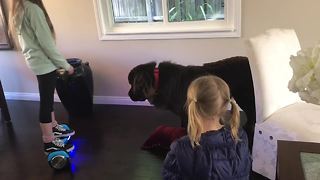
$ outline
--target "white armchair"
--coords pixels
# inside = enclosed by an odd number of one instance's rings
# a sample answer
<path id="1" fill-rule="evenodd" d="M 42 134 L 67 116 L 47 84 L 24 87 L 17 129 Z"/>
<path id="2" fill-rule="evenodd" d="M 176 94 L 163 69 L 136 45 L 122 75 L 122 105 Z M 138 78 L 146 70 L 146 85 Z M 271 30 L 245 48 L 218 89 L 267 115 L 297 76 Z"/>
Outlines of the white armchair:
<path id="1" fill-rule="evenodd" d="M 290 29 L 270 29 L 263 34 L 249 39 L 247 45 L 250 66 L 252 73 L 254 86 L 256 113 L 256 122 L 252 152 L 253 162 L 252 167 L 254 171 L 271 179 L 275 179 L 277 158 L 277 140 L 286 140 L 312 142 L 320 142 L 320 106 L 303 102 L 300 100 L 299 95 L 289 91 L 288 87 L 288 83 L 292 76 L 292 70 L 289 64 L 291 54 L 295 56 L 300 49 L 300 44 L 298 39 L 294 30 Z"/>

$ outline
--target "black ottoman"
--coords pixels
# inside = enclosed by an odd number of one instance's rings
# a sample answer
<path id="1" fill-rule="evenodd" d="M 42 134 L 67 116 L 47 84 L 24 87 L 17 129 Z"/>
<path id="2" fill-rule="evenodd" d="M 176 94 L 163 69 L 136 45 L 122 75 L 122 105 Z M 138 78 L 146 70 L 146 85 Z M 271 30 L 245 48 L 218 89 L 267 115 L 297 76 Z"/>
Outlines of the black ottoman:
<path id="1" fill-rule="evenodd" d="M 59 97 L 62 103 L 68 112 L 70 116 L 88 116 L 92 114 L 93 110 L 93 81 L 92 72 L 88 62 L 84 63 L 80 59 L 74 58 L 70 58 L 72 59 L 67 59 L 68 63 L 74 67 L 74 74 L 71 75 L 67 75 L 67 72 L 58 76 L 56 88 Z"/>

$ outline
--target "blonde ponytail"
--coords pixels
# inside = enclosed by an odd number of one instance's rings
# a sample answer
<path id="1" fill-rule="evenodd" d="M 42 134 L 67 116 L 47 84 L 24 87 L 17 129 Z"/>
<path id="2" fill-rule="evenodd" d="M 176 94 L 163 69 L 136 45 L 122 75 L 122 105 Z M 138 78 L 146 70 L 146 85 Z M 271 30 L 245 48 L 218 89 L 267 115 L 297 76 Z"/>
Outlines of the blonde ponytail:
<path id="1" fill-rule="evenodd" d="M 204 133 L 204 130 L 208 131 L 204 125 L 204 121 L 212 121 L 210 120 L 219 121 L 224 114 L 227 110 L 227 107 L 230 101 L 231 102 L 232 108 L 232 116 L 230 122 L 231 134 L 236 143 L 239 139 L 238 135 L 239 121 L 239 109 L 234 99 L 230 99 L 230 91 L 228 86 L 225 81 L 218 77 L 209 75 L 207 76 L 203 76 L 196 79 L 189 85 L 187 95 L 187 100 L 186 104 L 188 115 L 188 133 L 191 144 L 193 148 L 200 145 L 201 134 Z"/>
<path id="2" fill-rule="evenodd" d="M 239 108 L 234 99 L 232 97 L 230 101 L 231 105 L 231 113 L 232 113 L 230 125 L 231 131 L 232 136 L 237 143 L 238 139 L 239 141 L 238 132 L 240 121 L 240 117 Z"/>
<path id="3" fill-rule="evenodd" d="M 195 148 L 195 147 L 200 145 L 200 139 L 203 128 L 202 124 L 200 119 L 201 119 L 199 114 L 197 110 L 196 104 L 196 100 L 191 100 L 191 101 L 188 106 L 188 116 L 189 120 L 188 125 L 188 132 L 189 138 L 191 142 L 192 147 Z"/>

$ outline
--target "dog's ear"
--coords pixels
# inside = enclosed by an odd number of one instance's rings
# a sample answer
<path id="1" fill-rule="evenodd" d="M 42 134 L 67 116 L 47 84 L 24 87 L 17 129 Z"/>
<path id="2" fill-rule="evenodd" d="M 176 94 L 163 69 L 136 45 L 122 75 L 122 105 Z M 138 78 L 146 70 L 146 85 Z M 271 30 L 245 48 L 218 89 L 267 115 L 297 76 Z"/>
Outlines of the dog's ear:
<path id="1" fill-rule="evenodd" d="M 141 65 L 141 70 L 144 72 L 148 72 L 149 74 L 153 74 L 155 66 L 156 66 L 156 62 L 152 61 L 154 62 L 150 62 L 143 65 Z"/>
<path id="2" fill-rule="evenodd" d="M 139 65 L 133 68 L 130 72 L 128 76 L 128 80 L 130 84 L 132 84 L 134 80 L 134 79 L 137 75 L 145 77 L 149 77 L 151 73 L 152 75 L 154 70 L 154 69 L 156 65 L 156 62 L 152 61 L 154 62 L 151 62 Z"/>
<path id="3" fill-rule="evenodd" d="M 142 72 L 143 70 L 143 75 L 145 79 L 147 85 L 152 87 L 154 80 L 154 69 L 156 65 L 156 62 L 150 62 L 146 64 L 145 63 L 145 67 L 144 65 Z"/>

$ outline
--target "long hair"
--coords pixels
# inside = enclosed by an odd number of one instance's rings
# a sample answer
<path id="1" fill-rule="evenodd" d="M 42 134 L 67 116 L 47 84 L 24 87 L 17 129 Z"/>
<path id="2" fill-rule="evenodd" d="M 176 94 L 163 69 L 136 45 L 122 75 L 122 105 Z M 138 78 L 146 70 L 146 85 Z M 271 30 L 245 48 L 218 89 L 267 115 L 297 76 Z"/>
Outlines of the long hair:
<path id="1" fill-rule="evenodd" d="M 231 132 L 233 138 L 237 143 L 238 139 L 239 117 L 239 109 L 234 99 L 230 99 L 230 91 L 228 85 L 221 78 L 214 76 L 210 75 L 208 76 L 203 76 L 194 80 L 190 85 L 188 89 L 186 106 L 188 110 L 188 132 L 189 138 L 191 142 L 192 147 L 199 146 L 200 144 L 201 133 L 203 132 L 203 119 L 209 119 L 212 117 L 216 116 L 220 118 L 224 115 L 227 110 L 228 104 L 231 103 L 231 107 L 232 115 L 230 124 Z"/>
<path id="2" fill-rule="evenodd" d="M 14 41 L 15 45 L 18 45 L 16 40 L 17 34 L 18 33 L 17 30 L 19 27 L 18 27 L 21 22 L 23 18 L 24 10 L 24 4 L 23 2 L 27 0 L 12 0 L 9 2 L 11 2 L 9 6 L 9 35 Z M 51 20 L 46 10 L 42 1 L 43 0 L 28 0 L 31 2 L 39 6 L 42 10 L 46 18 L 47 24 L 48 24 L 52 34 L 52 35 L 55 40 L 55 31 Z"/>

